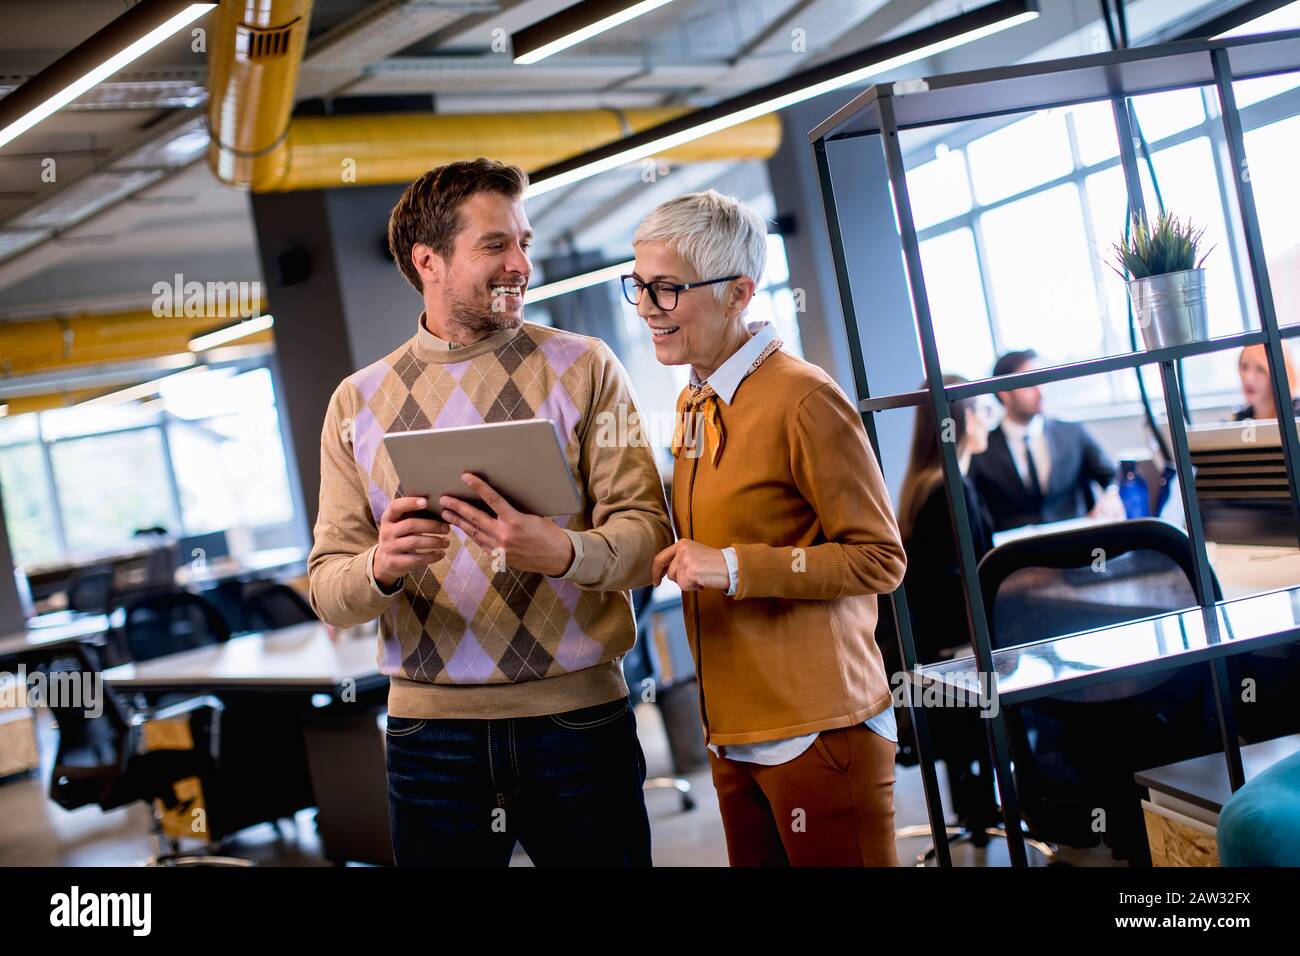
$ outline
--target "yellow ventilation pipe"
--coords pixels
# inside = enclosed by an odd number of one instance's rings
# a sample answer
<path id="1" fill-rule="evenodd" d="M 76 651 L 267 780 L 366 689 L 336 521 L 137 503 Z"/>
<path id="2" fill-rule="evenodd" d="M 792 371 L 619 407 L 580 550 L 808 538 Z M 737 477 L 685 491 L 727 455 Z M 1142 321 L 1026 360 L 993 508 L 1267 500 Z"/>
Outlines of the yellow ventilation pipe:
<path id="1" fill-rule="evenodd" d="M 229 0 L 217 10 L 209 56 L 209 164 L 220 181 L 256 192 L 268 192 L 410 182 L 434 166 L 484 155 L 532 171 L 607 144 L 689 112 L 688 107 L 495 114 L 375 114 L 290 118 L 311 7 L 311 0 Z M 663 153 L 658 159 L 674 163 L 770 158 L 781 142 L 781 129 L 778 117 L 769 114 Z"/>
<path id="2" fill-rule="evenodd" d="M 279 179 L 276 171 L 285 159 L 285 142 L 295 98 L 294 93 L 305 44 L 312 5 L 311 0 L 225 0 L 215 12 L 210 27 L 207 119 L 211 138 L 208 153 L 209 166 L 220 181 L 243 187 L 268 178 Z"/>
<path id="3" fill-rule="evenodd" d="M 239 321 L 239 317 L 221 317 L 227 313 L 204 308 L 205 315 L 158 316 L 146 310 L 104 315 L 87 315 L 0 323 L 0 386 L 9 378 L 120 362 L 135 361 L 188 352 L 188 342 L 198 334 Z M 251 334 L 232 343 L 237 345 L 268 344 L 273 342 L 272 330 Z"/>
<path id="4" fill-rule="evenodd" d="M 484 155 L 532 171 L 604 145 L 689 112 L 679 107 L 619 111 L 605 110 L 495 114 L 367 114 L 325 117 L 297 117 L 291 122 L 280 162 L 263 164 L 248 184 L 254 192 L 265 192 L 409 182 L 435 166 Z M 673 163 L 682 163 L 770 158 L 780 144 L 781 130 L 778 118 L 770 114 L 665 152 L 658 158 Z"/>

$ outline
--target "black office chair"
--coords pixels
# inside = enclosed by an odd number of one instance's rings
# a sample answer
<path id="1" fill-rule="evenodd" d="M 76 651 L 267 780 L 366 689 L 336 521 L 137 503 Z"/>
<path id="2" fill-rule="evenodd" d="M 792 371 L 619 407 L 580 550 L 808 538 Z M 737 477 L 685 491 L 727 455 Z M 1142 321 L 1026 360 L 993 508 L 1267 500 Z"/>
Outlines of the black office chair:
<path id="1" fill-rule="evenodd" d="M 227 623 L 215 606 L 200 596 L 184 592 L 171 592 L 144 596 L 134 601 L 126 609 L 124 629 L 127 644 L 134 661 L 144 661 L 181 651 L 223 642 L 229 639 L 231 632 Z"/>
<path id="2" fill-rule="evenodd" d="M 277 582 L 266 580 L 246 583 L 242 591 L 243 615 L 248 629 L 252 631 L 272 630 L 319 620 L 309 604 L 293 587 Z"/>
<path id="3" fill-rule="evenodd" d="M 1213 700 L 1205 668 L 1179 668 L 1058 695 L 1006 710 L 1021 810 L 1031 833 L 1041 841 L 1088 848 L 1104 840 L 1115 858 L 1150 865 L 1135 771 L 1213 752 L 1221 748 Z M 993 648 L 999 649 L 1196 606 L 1190 541 L 1180 529 L 1156 519 L 1139 519 L 1014 540 L 990 551 L 978 565 Z M 1106 811 L 1103 833 L 1094 831 L 1096 808 Z"/>
<path id="4" fill-rule="evenodd" d="M 213 781 L 218 749 L 220 702 L 211 697 L 193 697 L 164 708 L 138 709 L 128 707 L 98 676 L 79 648 L 49 663 L 50 680 L 65 688 L 96 688 L 81 694 L 50 694 L 49 706 L 58 726 L 58 743 L 51 771 L 49 796 L 57 805 L 69 811 L 93 804 L 107 811 L 141 800 L 151 809 L 152 830 L 161 851 L 151 862 L 158 864 L 209 862 L 223 866 L 241 862 L 226 858 L 179 855 L 177 844 L 165 836 L 155 800 L 171 811 L 186 806 L 176 789 L 177 782 L 194 777 L 207 782 Z M 173 719 L 188 715 L 194 748 L 143 750 L 143 726 L 151 721 Z"/>
<path id="5" fill-rule="evenodd" d="M 108 613 L 113 598 L 115 573 L 112 567 L 104 565 L 75 570 L 69 581 L 67 592 L 69 610 L 98 614 Z"/>

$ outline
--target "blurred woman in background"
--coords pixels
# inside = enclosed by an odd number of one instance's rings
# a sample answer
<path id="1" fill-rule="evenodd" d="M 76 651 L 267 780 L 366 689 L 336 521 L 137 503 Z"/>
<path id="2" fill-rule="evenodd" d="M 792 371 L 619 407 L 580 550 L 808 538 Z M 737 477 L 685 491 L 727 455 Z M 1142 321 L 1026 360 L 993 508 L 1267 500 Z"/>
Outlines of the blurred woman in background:
<path id="1" fill-rule="evenodd" d="M 1276 419 L 1277 414 L 1269 367 L 1266 356 L 1265 346 L 1261 343 L 1244 347 L 1239 354 L 1238 368 L 1246 404 L 1234 413 L 1234 420 L 1241 421 L 1249 419 Z M 1288 346 L 1283 341 L 1282 350 L 1288 383 L 1287 393 L 1292 397 L 1292 416 L 1300 415 L 1300 399 L 1296 398 L 1296 372 Z"/>
<path id="2" fill-rule="evenodd" d="M 940 434 L 928 403 L 917 406 L 909 463 L 901 490 L 898 518 L 907 559 L 905 582 L 913 636 L 919 661 L 926 664 L 972 652 L 961 574 L 942 472 Z M 990 772 L 977 773 L 972 765 L 979 761 L 987 768 L 984 722 L 975 711 L 961 708 L 932 708 L 927 713 L 938 758 L 946 764 L 953 807 L 962 825 L 973 832 L 977 846 L 986 843 L 985 828 L 996 825 L 998 815 Z M 971 457 L 986 450 L 991 422 L 996 412 L 987 395 L 952 402 L 952 418 L 941 437 L 955 444 L 976 559 L 992 549 L 992 521 L 985 503 L 968 475 Z M 952 374 L 944 377 L 944 385 L 963 384 L 967 379 Z"/>

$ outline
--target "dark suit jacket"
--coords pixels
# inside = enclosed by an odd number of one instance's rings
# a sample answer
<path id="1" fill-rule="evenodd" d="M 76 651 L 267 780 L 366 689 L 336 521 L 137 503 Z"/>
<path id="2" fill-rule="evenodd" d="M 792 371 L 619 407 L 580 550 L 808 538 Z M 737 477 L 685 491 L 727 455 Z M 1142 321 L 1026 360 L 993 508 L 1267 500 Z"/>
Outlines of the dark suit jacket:
<path id="1" fill-rule="evenodd" d="M 991 432 L 987 451 L 972 458 L 970 473 L 977 489 L 987 504 L 997 531 L 1029 524 L 1057 521 L 1080 516 L 1091 510 L 1097 498 L 1091 486 L 1095 482 L 1104 488 L 1114 480 L 1116 468 L 1085 428 L 1079 423 L 1046 419 L 1044 429 L 1051 457 L 1049 486 L 1045 494 L 1038 494 L 1027 488 L 1016 468 L 1004 431 L 1000 427 Z"/>

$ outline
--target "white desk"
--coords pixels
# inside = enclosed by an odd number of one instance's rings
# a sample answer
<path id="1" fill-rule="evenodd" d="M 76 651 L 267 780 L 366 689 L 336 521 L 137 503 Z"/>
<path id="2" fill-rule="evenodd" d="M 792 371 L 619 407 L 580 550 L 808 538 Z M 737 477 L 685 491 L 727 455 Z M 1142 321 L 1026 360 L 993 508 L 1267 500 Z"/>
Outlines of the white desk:
<path id="1" fill-rule="evenodd" d="M 388 679 L 379 673 L 377 661 L 378 645 L 376 637 L 334 636 L 328 627 L 315 621 L 277 630 L 238 637 L 226 642 L 169 655 L 149 661 L 124 664 L 104 671 L 104 678 L 111 687 L 124 690 L 199 692 L 244 691 L 274 693 L 339 692 L 352 682 L 358 692 L 383 685 Z"/>
<path id="2" fill-rule="evenodd" d="M 104 634 L 109 630 L 109 616 L 92 614 L 82 615 L 66 612 L 56 612 L 52 614 L 33 618 L 25 631 L 0 636 L 0 659 L 10 656 L 38 650 L 42 651 L 88 640 Z M 43 616 L 54 620 L 42 620 Z"/>
<path id="3" fill-rule="evenodd" d="M 1208 542 L 1207 553 L 1227 599 L 1300 585 L 1300 549 L 1274 546 L 1219 544 Z"/>
<path id="4" fill-rule="evenodd" d="M 238 557 L 224 556 L 197 566 L 193 563 L 183 565 L 175 571 L 176 585 L 183 588 L 194 588 L 243 577 L 264 577 L 270 572 L 283 570 L 305 564 L 310 551 L 300 547 L 289 547 L 247 552 Z"/>

